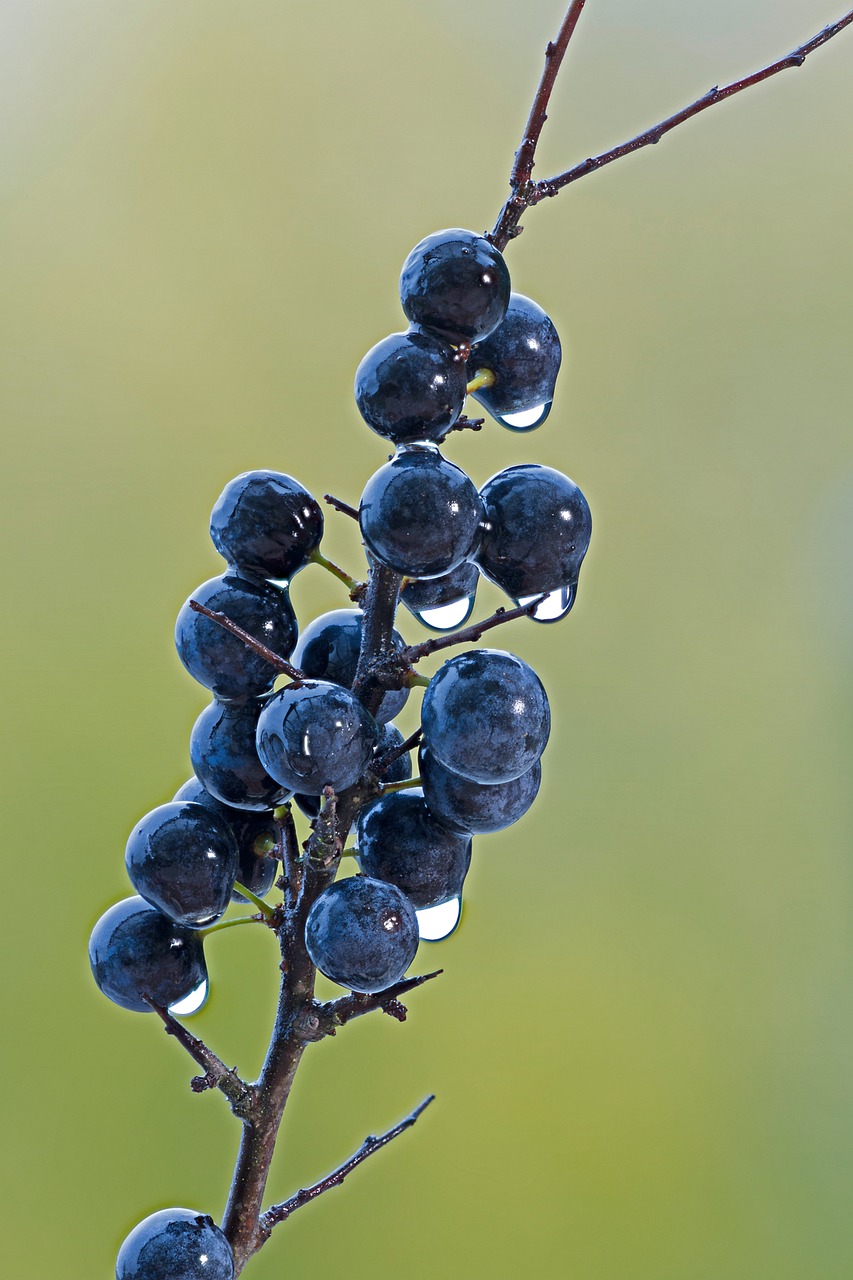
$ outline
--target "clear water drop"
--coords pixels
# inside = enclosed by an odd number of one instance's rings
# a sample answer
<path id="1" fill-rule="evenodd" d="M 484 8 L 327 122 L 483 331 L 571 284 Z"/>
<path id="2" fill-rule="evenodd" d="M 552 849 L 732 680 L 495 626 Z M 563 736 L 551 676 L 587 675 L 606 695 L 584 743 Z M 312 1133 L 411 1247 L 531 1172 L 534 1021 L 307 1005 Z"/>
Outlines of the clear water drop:
<path id="1" fill-rule="evenodd" d="M 550 623 L 558 620 L 565 616 L 571 609 L 574 603 L 577 588 L 575 584 L 570 584 L 556 589 L 548 594 L 536 608 L 531 616 L 534 621 L 541 623 Z M 519 598 L 517 602 L 520 607 L 529 604 L 539 597 L 533 595 Z"/>
<path id="2" fill-rule="evenodd" d="M 471 615 L 474 605 L 474 596 L 469 596 L 446 604 L 424 609 L 413 614 L 422 624 L 435 631 L 452 631 L 464 624 Z"/>
<path id="3" fill-rule="evenodd" d="M 189 1016 L 199 1011 L 206 1002 L 209 992 L 209 981 L 205 979 L 186 996 L 169 1006 L 168 1012 L 174 1016 L 184 1017 Z"/>
<path id="4" fill-rule="evenodd" d="M 497 415 L 497 419 L 503 426 L 515 431 L 530 431 L 540 426 L 547 418 L 552 405 L 551 400 L 536 406 L 511 413 Z"/>
<path id="5" fill-rule="evenodd" d="M 451 935 L 457 927 L 461 917 L 462 902 L 460 897 L 456 897 L 432 907 L 416 911 L 421 941 L 437 942 L 444 939 Z"/>

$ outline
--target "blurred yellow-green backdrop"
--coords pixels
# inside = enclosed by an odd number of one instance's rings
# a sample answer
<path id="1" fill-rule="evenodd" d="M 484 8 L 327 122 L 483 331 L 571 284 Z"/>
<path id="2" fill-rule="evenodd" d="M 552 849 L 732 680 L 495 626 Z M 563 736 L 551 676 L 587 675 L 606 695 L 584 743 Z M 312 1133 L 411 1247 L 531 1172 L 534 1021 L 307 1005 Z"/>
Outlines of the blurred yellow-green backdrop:
<path id="1" fill-rule="evenodd" d="M 419 960 L 446 975 L 411 999 L 408 1025 L 368 1018 L 310 1052 L 298 1081 L 270 1188 L 278 1199 L 324 1172 L 434 1089 L 439 1100 L 414 1131 L 288 1225 L 245 1274 L 263 1277 L 567 1277 L 590 1280 L 832 1280 L 853 1272 L 850 899 L 853 603 L 853 254 L 853 30 L 807 62 L 533 211 L 508 257 L 515 285 L 554 315 L 567 352 L 554 412 L 541 432 L 517 438 L 493 426 L 448 448 L 478 483 L 509 463 L 535 459 L 569 472 L 590 497 L 596 529 L 577 608 L 561 627 L 515 622 L 499 642 L 528 658 L 548 686 L 555 724 L 540 802 L 517 829 L 478 842 L 462 928 Z M 560 0 L 375 0 L 308 5 L 259 0 L 2 0 L 0 57 L 4 613 L 3 854 L 3 1274 L 35 1280 L 109 1278 L 122 1236 L 148 1211 L 177 1203 L 221 1214 L 238 1133 L 221 1097 L 190 1095 L 191 1064 L 153 1021 L 111 1007 L 90 983 L 84 944 L 99 912 L 127 892 L 122 855 L 129 827 L 188 777 L 187 734 L 206 697 L 179 668 L 170 637 L 176 608 L 220 564 L 205 535 L 211 503 L 232 474 L 267 465 L 354 502 L 386 451 L 358 419 L 350 391 L 355 366 L 368 347 L 402 324 L 395 288 L 402 257 L 420 237 L 445 225 L 492 225 Z M 783 53 L 841 12 L 840 0 L 597 1 L 588 5 L 542 141 L 539 175 L 623 140 L 707 89 Z M 258 1069 L 276 991 L 273 940 L 246 929 L 209 942 L 214 995 L 192 1026 L 249 1075 Z M 307 570 L 293 586 L 299 616 L 346 603 L 334 582 Z M 330 553 L 359 571 L 360 547 L 346 519 L 327 518 Z"/>

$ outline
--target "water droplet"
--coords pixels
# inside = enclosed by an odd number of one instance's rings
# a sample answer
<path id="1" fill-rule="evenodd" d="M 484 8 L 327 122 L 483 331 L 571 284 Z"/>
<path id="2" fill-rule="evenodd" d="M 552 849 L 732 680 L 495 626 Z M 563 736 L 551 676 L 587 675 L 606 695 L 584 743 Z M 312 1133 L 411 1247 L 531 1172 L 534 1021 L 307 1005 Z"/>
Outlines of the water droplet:
<path id="1" fill-rule="evenodd" d="M 452 934 L 458 925 L 461 915 L 462 902 L 460 897 L 456 897 L 432 907 L 416 911 L 421 941 L 436 942 L 446 938 Z"/>
<path id="2" fill-rule="evenodd" d="M 577 588 L 576 584 L 570 584 L 556 589 L 548 594 L 536 608 L 532 615 L 534 621 L 542 623 L 550 623 L 558 620 L 565 616 L 571 609 L 575 600 Z M 538 597 L 532 595 L 519 598 L 517 602 L 520 607 L 529 604 Z"/>
<path id="3" fill-rule="evenodd" d="M 462 598 L 443 605 L 429 608 L 414 613 L 415 617 L 424 625 L 435 631 L 452 631 L 464 624 L 471 615 L 474 605 L 474 596 Z"/>
<path id="4" fill-rule="evenodd" d="M 552 406 L 552 400 L 535 406 L 511 413 L 495 415 L 500 423 L 511 430 L 522 432 L 532 430 L 540 426 L 547 418 Z"/>
<path id="5" fill-rule="evenodd" d="M 175 1016 L 184 1017 L 189 1016 L 199 1011 L 206 1002 L 209 992 L 209 981 L 205 979 L 186 996 L 169 1006 L 168 1012 Z"/>

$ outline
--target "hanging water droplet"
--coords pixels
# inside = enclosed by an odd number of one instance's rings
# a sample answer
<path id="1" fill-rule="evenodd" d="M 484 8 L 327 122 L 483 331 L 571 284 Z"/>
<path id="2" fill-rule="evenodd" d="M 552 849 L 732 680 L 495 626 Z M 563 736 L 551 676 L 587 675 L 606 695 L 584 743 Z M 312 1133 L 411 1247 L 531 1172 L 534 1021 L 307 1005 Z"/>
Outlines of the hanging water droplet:
<path id="1" fill-rule="evenodd" d="M 532 430 L 540 426 L 547 418 L 552 406 L 552 401 L 548 401 L 536 406 L 515 412 L 495 415 L 500 423 L 511 430 L 523 432 Z"/>
<path id="2" fill-rule="evenodd" d="M 461 915 L 462 902 L 460 897 L 456 897 L 435 906 L 416 911 L 418 922 L 420 937 L 422 941 L 436 942 L 444 939 L 452 934 L 458 925 Z"/>
<path id="3" fill-rule="evenodd" d="M 548 623 L 556 621 L 565 616 L 571 609 L 574 603 L 577 588 L 576 584 L 571 584 L 556 589 L 548 594 L 536 608 L 531 616 L 535 622 Z M 520 607 L 529 604 L 539 597 L 533 595 L 519 598 L 517 602 Z"/>
<path id="4" fill-rule="evenodd" d="M 415 612 L 414 615 L 422 624 L 435 631 L 452 631 L 465 623 L 472 613 L 474 605 L 474 597 L 470 596 L 442 605 Z"/>
<path id="5" fill-rule="evenodd" d="M 209 983 L 206 978 L 187 995 L 169 1006 L 168 1012 L 174 1016 L 184 1017 L 189 1016 L 199 1011 L 206 1002 L 209 992 Z"/>

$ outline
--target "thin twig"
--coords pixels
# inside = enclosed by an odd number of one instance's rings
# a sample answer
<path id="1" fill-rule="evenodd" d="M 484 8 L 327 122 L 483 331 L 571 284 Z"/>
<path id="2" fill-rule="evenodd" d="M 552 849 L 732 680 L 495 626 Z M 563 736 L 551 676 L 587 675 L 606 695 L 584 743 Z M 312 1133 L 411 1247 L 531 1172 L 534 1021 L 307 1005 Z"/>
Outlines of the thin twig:
<path id="1" fill-rule="evenodd" d="M 147 997 L 142 997 L 162 1020 L 167 1034 L 175 1038 L 205 1072 L 205 1076 L 193 1078 L 191 1085 L 194 1092 L 202 1092 L 208 1089 L 219 1089 L 228 1100 L 235 1115 L 245 1120 L 251 1114 L 254 1098 L 252 1087 L 241 1079 L 235 1069 L 228 1068 L 199 1038 L 193 1035 L 164 1008 Z"/>
<path id="2" fill-rule="evenodd" d="M 324 500 L 336 510 L 344 514 L 357 521 L 358 519 L 358 511 L 354 508 L 331 494 L 324 494 Z"/>
<path id="3" fill-rule="evenodd" d="M 494 614 L 482 621 L 471 626 L 447 635 L 426 640 L 416 645 L 406 647 L 394 657 L 402 662 L 413 663 L 436 652 L 448 647 L 479 640 L 484 633 L 504 623 L 526 616 L 531 616 L 546 597 L 543 593 L 525 605 L 509 610 L 500 607 Z"/>
<path id="4" fill-rule="evenodd" d="M 826 27 L 789 54 L 748 76 L 720 88 L 716 86 L 690 105 L 633 138 L 605 152 L 590 158 L 553 177 L 534 182 L 530 180 L 534 151 L 544 119 L 543 115 L 536 131 L 534 117 L 537 105 L 535 100 L 522 147 L 517 154 L 511 177 L 512 194 L 505 204 L 488 238 L 501 250 L 520 232 L 519 221 L 525 210 L 558 193 L 578 179 L 646 146 L 656 144 L 666 133 L 712 106 L 785 70 L 801 66 L 809 55 L 853 23 L 853 9 L 842 18 Z M 550 57 L 537 95 L 538 99 L 554 60 Z M 572 3 L 564 21 L 562 33 L 576 6 Z M 553 86 L 553 75 L 547 93 Z"/>
<path id="5" fill-rule="evenodd" d="M 656 144 L 669 131 L 712 106 L 785 70 L 800 67 L 810 54 L 853 22 L 853 10 L 843 18 L 827 27 L 788 55 L 748 76 L 719 88 L 715 86 L 690 105 L 628 141 L 597 156 L 588 159 L 561 174 L 536 184 L 537 192 L 529 203 L 534 204 L 557 193 L 580 178 L 646 146 Z"/>
<path id="6" fill-rule="evenodd" d="M 529 182 L 534 165 L 534 156 L 541 132 L 547 117 L 547 108 L 557 75 L 585 4 L 585 0 L 572 0 L 556 40 L 547 46 L 545 64 L 539 86 L 533 101 L 521 144 L 516 154 L 510 181 L 511 186 L 515 191 Z"/>
<path id="7" fill-rule="evenodd" d="M 189 604 L 191 609 L 213 621 L 238 638 L 252 650 L 267 661 L 274 669 L 295 681 L 302 681 L 306 679 L 305 674 L 284 659 L 255 638 L 221 612 L 211 610 L 194 599 L 190 599 Z"/>
<path id="8" fill-rule="evenodd" d="M 290 803 L 276 810 L 274 817 L 278 833 L 278 851 L 283 873 L 281 887 L 285 895 L 285 904 L 290 907 L 297 901 L 302 883 L 302 860 L 300 854 L 298 835 Z"/>
<path id="9" fill-rule="evenodd" d="M 441 975 L 444 971 L 440 969 L 429 973 L 404 979 L 382 992 L 371 994 L 352 993 L 320 1006 L 316 1011 L 321 1025 L 328 1024 L 326 1034 L 334 1034 L 335 1028 L 344 1025 L 353 1019 L 378 1009 L 389 1012 L 388 1005 L 395 1005 L 391 1015 L 401 1021 L 405 1020 L 405 1009 L 399 1003 L 400 997 Z M 401 1008 L 404 1014 L 400 1018 Z"/>
<path id="10" fill-rule="evenodd" d="M 293 1212 L 307 1204 L 328 1190 L 341 1185 L 350 1172 L 372 1155 L 415 1124 L 423 1112 L 434 1100 L 435 1095 L 430 1095 L 403 1120 L 380 1136 L 369 1136 L 354 1155 L 330 1174 L 311 1186 L 300 1190 L 287 1201 L 273 1206 L 262 1215 L 260 1221 L 260 1234 L 263 1240 L 267 1238 L 275 1226 L 289 1218 Z"/>
<path id="11" fill-rule="evenodd" d="M 415 749 L 419 746 L 423 730 L 419 728 L 398 746 L 388 751 L 377 760 L 373 766 L 373 771 L 379 776 L 386 772 L 399 758 Z"/>

